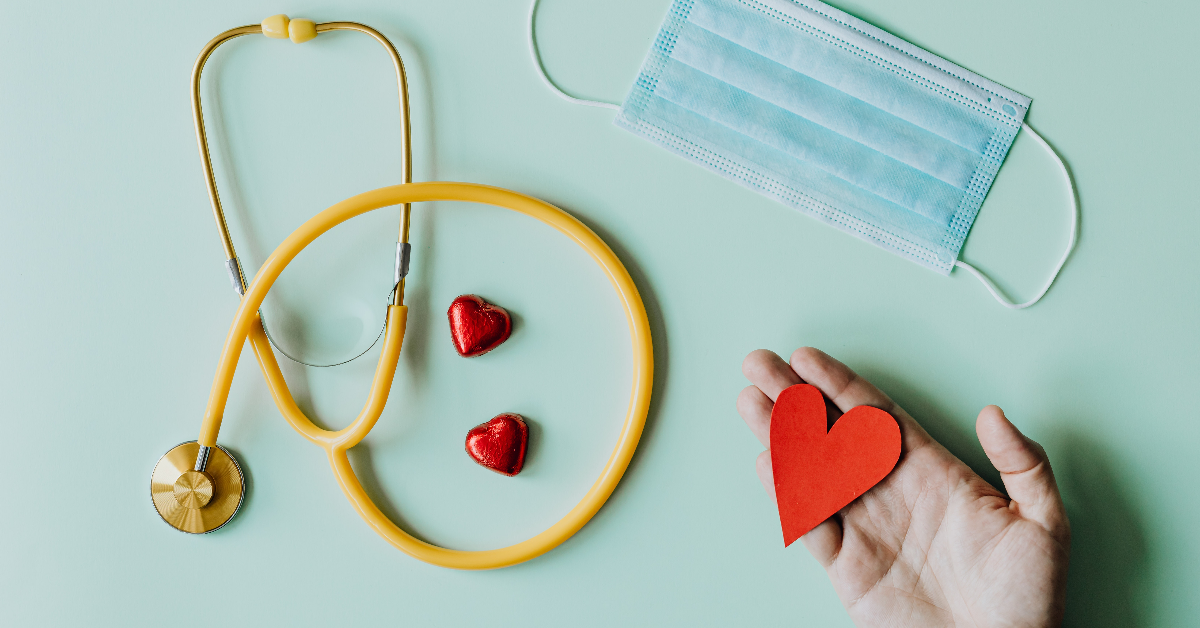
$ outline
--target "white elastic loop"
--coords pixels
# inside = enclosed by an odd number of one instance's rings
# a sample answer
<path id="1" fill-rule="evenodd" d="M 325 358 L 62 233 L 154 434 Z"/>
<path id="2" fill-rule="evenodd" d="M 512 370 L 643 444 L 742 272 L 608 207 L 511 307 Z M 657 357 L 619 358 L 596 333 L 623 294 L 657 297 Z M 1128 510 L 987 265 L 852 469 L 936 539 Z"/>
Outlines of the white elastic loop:
<path id="1" fill-rule="evenodd" d="M 530 7 L 528 23 L 528 43 L 531 56 L 542 80 L 547 86 L 563 99 L 574 104 L 596 107 L 614 110 L 619 110 L 620 106 L 612 103 L 583 99 L 571 96 L 558 87 L 547 75 L 541 61 L 534 34 L 534 24 L 536 10 L 539 0 L 532 0 Z"/>
<path id="2" fill-rule="evenodd" d="M 954 265 L 964 268 L 977 278 L 987 289 L 996 300 L 1006 307 L 1012 309 L 1023 309 L 1031 306 L 1038 302 L 1047 292 L 1056 279 L 1074 248 L 1076 243 L 1079 217 L 1077 192 L 1071 175 L 1060 155 L 1035 131 L 1028 124 L 1022 123 L 1022 128 L 1030 133 L 1047 151 L 1057 159 L 1061 170 L 1069 185 L 1072 205 L 1070 234 L 1066 249 L 1046 284 L 1036 296 L 1027 302 L 1017 304 L 1008 299 L 990 279 L 984 273 L 965 261 L 957 260 Z"/>

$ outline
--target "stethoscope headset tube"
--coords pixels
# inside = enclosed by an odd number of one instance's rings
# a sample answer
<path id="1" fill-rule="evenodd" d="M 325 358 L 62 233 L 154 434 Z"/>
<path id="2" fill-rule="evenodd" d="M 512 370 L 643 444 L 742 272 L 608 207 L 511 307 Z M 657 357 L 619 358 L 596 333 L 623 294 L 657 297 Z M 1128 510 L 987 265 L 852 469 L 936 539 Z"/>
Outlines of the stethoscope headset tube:
<path id="1" fill-rule="evenodd" d="M 243 26 L 227 30 L 211 40 L 200 53 L 194 65 L 191 77 L 191 100 L 195 130 L 208 193 L 226 257 L 226 269 L 234 289 L 240 297 L 244 294 L 247 283 L 225 217 L 212 165 L 203 113 L 201 90 L 201 75 L 208 59 L 220 45 L 244 35 L 262 33 L 279 38 L 286 37 L 290 25 L 305 23 L 312 28 L 312 35 L 337 30 L 357 31 L 369 35 L 386 50 L 395 70 L 398 90 L 399 111 L 402 123 L 401 134 L 401 183 L 411 183 L 412 162 L 410 111 L 406 74 L 402 58 L 388 39 L 371 27 L 353 22 L 333 22 L 314 24 L 307 20 L 289 20 L 282 14 L 264 20 L 264 25 L 272 23 L 277 27 L 274 32 L 265 31 L 263 24 Z M 395 282 L 390 301 L 396 305 L 402 304 L 410 251 L 409 232 L 411 204 L 404 204 L 400 209 L 399 233 L 395 263 Z M 273 346 L 291 360 L 307 366 L 327 367 L 340 365 L 360 357 L 372 348 L 375 343 L 350 359 L 331 364 L 312 364 L 292 356 L 274 341 L 264 321 L 264 331 Z M 293 37 L 296 42 L 307 41 Z"/>

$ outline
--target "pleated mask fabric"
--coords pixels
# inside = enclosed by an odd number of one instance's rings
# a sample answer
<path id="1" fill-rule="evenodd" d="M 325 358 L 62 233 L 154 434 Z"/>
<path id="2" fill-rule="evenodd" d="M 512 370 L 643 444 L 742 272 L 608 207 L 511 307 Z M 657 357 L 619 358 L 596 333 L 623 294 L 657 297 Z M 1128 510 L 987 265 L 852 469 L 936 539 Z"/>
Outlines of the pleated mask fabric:
<path id="1" fill-rule="evenodd" d="M 619 110 L 615 123 L 731 180 L 939 272 L 949 275 L 982 203 L 1025 118 L 1030 99 L 915 46 L 839 10 L 815 0 L 674 0 L 633 88 Z"/>

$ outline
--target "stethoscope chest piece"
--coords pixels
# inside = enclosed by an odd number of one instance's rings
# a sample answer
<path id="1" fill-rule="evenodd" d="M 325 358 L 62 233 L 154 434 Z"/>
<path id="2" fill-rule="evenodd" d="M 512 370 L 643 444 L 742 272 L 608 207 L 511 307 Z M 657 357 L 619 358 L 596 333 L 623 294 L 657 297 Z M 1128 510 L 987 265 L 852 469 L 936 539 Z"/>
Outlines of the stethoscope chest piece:
<path id="1" fill-rule="evenodd" d="M 201 448 L 195 440 L 176 445 L 160 458 L 153 471 L 151 489 L 153 504 L 162 519 L 177 530 L 193 534 L 208 533 L 221 527 L 236 514 L 244 498 L 245 480 L 238 463 L 228 451 L 218 445 L 209 451 L 203 470 L 194 469 Z"/>

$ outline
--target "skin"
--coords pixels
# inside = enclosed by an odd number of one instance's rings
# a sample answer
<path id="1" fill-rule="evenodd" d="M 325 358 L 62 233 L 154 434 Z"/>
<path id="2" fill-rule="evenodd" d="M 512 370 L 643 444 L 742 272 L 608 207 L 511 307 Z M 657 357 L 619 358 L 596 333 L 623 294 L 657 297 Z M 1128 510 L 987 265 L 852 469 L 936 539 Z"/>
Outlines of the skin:
<path id="1" fill-rule="evenodd" d="M 988 406 L 979 413 L 976 428 L 982 448 L 1001 476 L 1008 496 L 994 488 L 935 440 L 906 412 L 870 383 L 827 354 L 807 346 L 794 352 L 789 363 L 770 351 L 758 350 L 746 357 L 742 371 L 753 384 L 740 392 L 737 409 L 759 441 L 768 448 L 772 405 L 783 388 L 804 382 L 815 386 L 826 395 L 831 420 L 858 405 L 870 405 L 889 412 L 900 424 L 903 451 L 896 467 L 884 480 L 802 538 L 804 545 L 826 570 L 841 601 L 858 627 L 1058 627 L 1062 620 L 1071 529 L 1046 453 L 1040 445 L 1020 433 L 997 406 Z M 769 449 L 757 458 L 757 472 L 771 498 L 775 499 Z"/>

